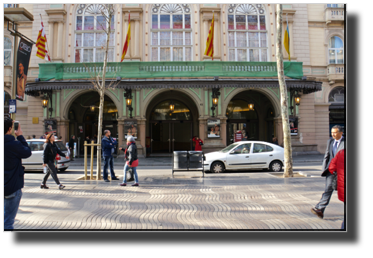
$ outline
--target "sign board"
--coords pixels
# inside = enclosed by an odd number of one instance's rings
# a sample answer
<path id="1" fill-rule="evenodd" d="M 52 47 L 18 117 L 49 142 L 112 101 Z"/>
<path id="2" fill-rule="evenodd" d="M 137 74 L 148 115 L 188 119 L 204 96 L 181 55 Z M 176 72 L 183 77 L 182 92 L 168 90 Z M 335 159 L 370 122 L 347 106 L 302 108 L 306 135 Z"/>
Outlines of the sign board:
<path id="1" fill-rule="evenodd" d="M 234 142 L 242 141 L 243 137 L 243 135 L 241 131 L 237 131 L 234 135 Z"/>
<path id="2" fill-rule="evenodd" d="M 48 119 L 44 120 L 44 130 L 47 134 L 52 133 L 57 133 L 57 120 L 53 119 Z"/>
<path id="3" fill-rule="evenodd" d="M 207 131 L 208 129 L 207 137 L 210 138 L 220 138 L 221 131 L 220 130 L 220 119 L 207 119 Z"/>
<path id="4" fill-rule="evenodd" d="M 9 99 L 9 113 L 16 113 L 16 99 Z"/>
<path id="5" fill-rule="evenodd" d="M 298 118 L 296 117 L 289 117 L 290 133 L 295 136 L 298 135 Z"/>
<path id="6" fill-rule="evenodd" d="M 125 138 L 126 140 L 129 136 L 133 136 L 135 140 L 136 138 L 137 140 L 138 131 L 137 120 L 126 120 L 124 123 L 124 130 Z"/>

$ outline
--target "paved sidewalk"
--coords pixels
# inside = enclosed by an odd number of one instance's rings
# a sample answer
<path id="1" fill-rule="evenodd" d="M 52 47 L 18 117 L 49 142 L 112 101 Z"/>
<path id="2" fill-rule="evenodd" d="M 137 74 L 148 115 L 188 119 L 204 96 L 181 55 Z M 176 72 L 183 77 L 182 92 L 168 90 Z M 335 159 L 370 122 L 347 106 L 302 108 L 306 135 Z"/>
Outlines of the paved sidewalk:
<path id="1" fill-rule="evenodd" d="M 181 172 L 175 173 L 175 178 L 171 178 L 171 170 L 164 168 L 154 170 L 138 168 L 140 187 L 120 187 L 117 180 L 106 183 L 102 181 L 87 181 L 75 180 L 82 174 L 82 169 L 72 172 L 59 174 L 60 181 L 67 186 L 65 190 L 58 190 L 51 179 L 48 182 L 49 190 L 40 189 L 41 173 L 27 173 L 25 177 L 25 186 L 19 212 L 16 218 L 15 230 L 339 230 L 343 217 L 343 203 L 338 200 L 335 192 L 326 211 L 324 219 L 319 219 L 309 211 L 319 200 L 324 189 L 325 179 L 308 177 L 298 178 L 282 178 L 274 176 L 269 173 L 258 172 L 207 174 L 202 178 L 201 173 L 193 172 L 185 173 Z M 117 169 L 115 173 L 121 176 L 121 170 Z"/>
<path id="2" fill-rule="evenodd" d="M 147 158 L 139 158 L 139 166 L 172 166 L 172 157 L 149 157 Z M 322 162 L 324 155 L 310 154 L 312 155 L 299 155 L 293 156 L 293 163 L 296 164 L 309 162 L 313 162 L 322 164 Z M 84 158 L 76 158 L 69 164 L 72 166 L 84 166 Z M 118 165 L 124 166 L 125 162 L 123 157 L 119 157 L 114 159 L 114 164 L 120 166 Z M 94 166 L 96 166 L 97 162 L 96 158 L 94 158 Z M 90 158 L 88 158 L 87 162 L 89 167 L 90 163 Z M 103 166 L 103 162 L 102 160 L 102 164 Z"/>

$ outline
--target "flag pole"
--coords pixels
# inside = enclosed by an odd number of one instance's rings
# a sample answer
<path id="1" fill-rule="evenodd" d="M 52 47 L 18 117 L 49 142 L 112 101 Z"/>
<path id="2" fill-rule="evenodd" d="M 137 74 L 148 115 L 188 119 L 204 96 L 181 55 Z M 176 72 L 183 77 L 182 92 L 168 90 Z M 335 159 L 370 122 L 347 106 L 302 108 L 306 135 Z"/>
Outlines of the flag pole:
<path id="1" fill-rule="evenodd" d="M 214 56 L 213 49 L 212 47 L 212 62 L 214 60 Z M 214 25 L 212 28 L 212 35 L 214 35 Z M 212 10 L 213 16 L 213 22 L 214 20 L 214 10 Z M 212 43 L 211 41 L 212 45 L 213 45 L 214 36 L 212 39 Z"/>
<path id="2" fill-rule="evenodd" d="M 128 21 L 130 26 L 130 10 L 128 10 L 129 14 L 129 20 Z M 129 53 L 130 57 L 130 61 L 132 61 L 132 56 L 130 51 Z M 128 45 L 128 49 L 129 49 L 130 45 L 129 43 Z M 128 50 L 126 51 L 128 52 Z"/>
<path id="3" fill-rule="evenodd" d="M 50 56 L 49 53 L 50 49 L 48 45 L 47 36 L 46 38 L 46 42 L 48 51 L 47 52 L 48 55 L 51 61 L 49 62 L 52 62 L 51 54 Z M 42 21 L 42 17 L 40 13 L 39 14 L 41 19 L 41 23 Z M 44 29 L 44 25 L 43 23 L 43 27 Z"/>

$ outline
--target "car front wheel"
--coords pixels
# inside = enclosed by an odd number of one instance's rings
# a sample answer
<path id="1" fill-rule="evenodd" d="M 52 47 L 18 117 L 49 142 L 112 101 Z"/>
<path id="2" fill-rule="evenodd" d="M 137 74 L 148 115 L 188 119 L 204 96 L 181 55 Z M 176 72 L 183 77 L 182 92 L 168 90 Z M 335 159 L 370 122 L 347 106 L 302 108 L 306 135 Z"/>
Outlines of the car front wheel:
<path id="1" fill-rule="evenodd" d="M 276 172 L 280 172 L 282 168 L 282 163 L 278 161 L 273 161 L 270 165 L 270 167 L 269 167 L 271 171 Z"/>
<path id="2" fill-rule="evenodd" d="M 215 173 L 220 173 L 224 172 L 225 168 L 224 169 L 224 164 L 221 162 L 214 162 L 211 167 L 211 171 Z"/>

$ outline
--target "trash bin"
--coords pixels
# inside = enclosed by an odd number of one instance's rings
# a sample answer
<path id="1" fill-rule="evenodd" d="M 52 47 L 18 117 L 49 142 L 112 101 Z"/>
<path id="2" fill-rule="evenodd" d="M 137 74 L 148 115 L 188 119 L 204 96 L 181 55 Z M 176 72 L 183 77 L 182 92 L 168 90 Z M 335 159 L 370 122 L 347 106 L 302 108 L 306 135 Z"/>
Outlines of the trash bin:
<path id="1" fill-rule="evenodd" d="M 188 151 L 174 151 L 173 154 L 174 158 L 173 162 L 174 166 L 173 168 L 176 169 L 187 169 L 188 167 Z"/>
<path id="2" fill-rule="evenodd" d="M 202 169 L 203 167 L 202 168 L 203 161 L 202 163 L 203 156 L 203 152 L 201 151 L 189 151 L 189 168 L 198 169 Z"/>

